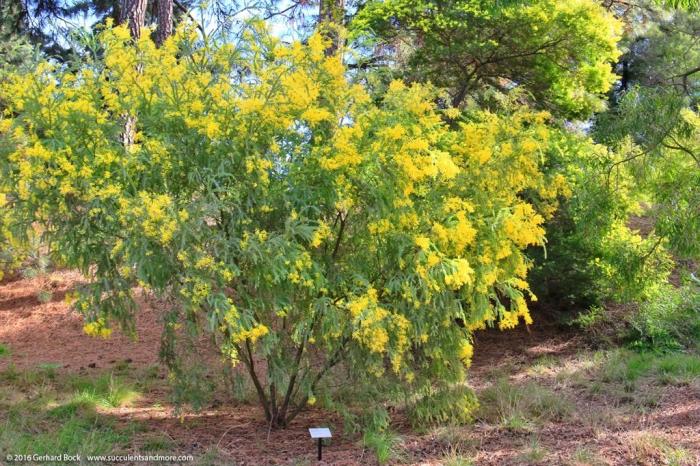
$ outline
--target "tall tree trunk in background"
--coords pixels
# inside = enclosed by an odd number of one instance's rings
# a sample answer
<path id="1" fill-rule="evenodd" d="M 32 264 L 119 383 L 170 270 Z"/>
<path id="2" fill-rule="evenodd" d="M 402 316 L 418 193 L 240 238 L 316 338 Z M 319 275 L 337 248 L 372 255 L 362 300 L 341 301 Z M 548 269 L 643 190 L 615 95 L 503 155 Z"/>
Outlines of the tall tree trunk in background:
<path id="1" fill-rule="evenodd" d="M 139 39 L 145 22 L 145 17 L 147 0 L 121 0 L 120 7 L 120 12 L 119 23 L 128 25 L 132 37 L 135 41 Z M 135 142 L 136 126 L 136 116 L 128 114 L 124 116 L 124 131 L 122 134 L 122 142 L 125 147 L 131 146 Z"/>
<path id="2" fill-rule="evenodd" d="M 169 36 L 172 35 L 173 29 L 173 0 L 157 0 L 157 19 L 158 23 L 155 35 L 155 43 L 160 47 Z"/>
<path id="3" fill-rule="evenodd" d="M 341 43 L 340 29 L 343 25 L 344 21 L 344 0 L 320 0 L 319 9 L 319 21 L 318 28 L 321 34 L 330 40 L 330 44 L 326 50 L 326 55 L 332 55 L 336 53 L 342 44 Z"/>
<path id="4" fill-rule="evenodd" d="M 122 24 L 127 23 L 132 37 L 136 40 L 140 39 L 141 31 L 144 25 L 145 19 L 147 0 L 121 0 L 120 7 L 120 12 L 119 23 Z"/>

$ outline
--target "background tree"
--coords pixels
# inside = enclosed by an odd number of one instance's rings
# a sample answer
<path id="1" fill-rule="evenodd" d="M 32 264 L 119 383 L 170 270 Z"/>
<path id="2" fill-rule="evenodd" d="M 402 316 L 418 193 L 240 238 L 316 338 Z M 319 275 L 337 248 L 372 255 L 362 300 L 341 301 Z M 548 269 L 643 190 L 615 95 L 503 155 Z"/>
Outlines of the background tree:
<path id="1" fill-rule="evenodd" d="M 125 24 L 127 25 L 131 35 L 135 40 L 139 39 L 145 23 L 147 4 L 147 0 L 121 0 L 120 7 L 119 24 Z"/>
<path id="2" fill-rule="evenodd" d="M 155 35 L 155 41 L 159 46 L 173 33 L 173 0 L 157 0 L 157 13 L 158 23 Z"/>
<path id="3" fill-rule="evenodd" d="M 700 244 L 696 241 L 700 227 L 700 120 L 697 114 L 700 90 L 700 14 L 678 11 L 671 16 L 662 10 L 647 11 L 647 22 L 636 25 L 634 34 L 629 37 L 629 49 L 624 58 L 627 69 L 626 78 L 614 96 L 615 106 L 596 123 L 597 135 L 602 141 L 612 145 L 635 144 L 627 149 L 611 170 L 616 169 L 623 165 L 633 173 L 640 189 L 648 197 L 649 205 L 648 213 L 654 220 L 655 231 L 666 240 L 676 253 L 688 257 L 700 257 Z"/>
<path id="4" fill-rule="evenodd" d="M 179 0 L 174 3 L 170 0 L 157 1 L 114 0 L 28 0 L 8 1 L 4 3 L 19 11 L 15 28 L 16 33 L 25 34 L 33 43 L 38 45 L 49 55 L 65 61 L 71 53 L 80 52 L 79 48 L 83 45 L 79 40 L 73 38 L 74 34 L 86 28 L 104 25 L 108 18 L 117 23 L 128 20 L 131 15 L 135 21 L 133 25 L 155 25 L 154 37 L 159 42 L 172 33 L 172 26 L 187 17 L 192 20 L 191 10 L 197 3 L 193 0 Z"/>
<path id="5" fill-rule="evenodd" d="M 586 117 L 593 111 L 603 109 L 603 97 L 615 78 L 610 65 L 618 56 L 616 44 L 620 37 L 620 26 L 613 17 L 594 1 L 561 2 L 552 0 L 493 2 L 483 2 L 479 0 L 459 0 L 445 2 L 391 0 L 368 2 L 351 23 L 357 37 L 369 39 L 376 47 L 389 48 L 394 51 L 394 62 L 399 66 L 395 72 L 412 81 L 431 82 L 450 90 L 451 104 L 458 107 L 468 99 L 478 99 L 487 88 L 505 92 L 519 88 L 532 105 L 569 116 Z"/>

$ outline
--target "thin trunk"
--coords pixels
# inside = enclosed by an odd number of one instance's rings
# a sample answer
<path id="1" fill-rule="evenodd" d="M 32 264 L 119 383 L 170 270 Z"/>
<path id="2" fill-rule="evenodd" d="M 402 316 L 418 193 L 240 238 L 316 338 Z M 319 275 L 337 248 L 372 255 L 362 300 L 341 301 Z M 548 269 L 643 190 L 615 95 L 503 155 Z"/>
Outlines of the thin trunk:
<path id="1" fill-rule="evenodd" d="M 120 12 L 119 23 L 128 25 L 131 36 L 135 41 L 139 39 L 145 22 L 145 17 L 147 0 L 121 0 L 120 5 Z M 136 117 L 128 114 L 124 116 L 124 131 L 122 134 L 122 143 L 126 148 L 135 142 L 136 126 Z"/>
<path id="2" fill-rule="evenodd" d="M 342 360 L 342 352 L 338 348 L 334 354 L 319 371 L 314 378 L 310 386 L 310 392 L 315 392 L 318 384 L 323 378 L 327 372 L 337 365 Z M 288 424 L 306 407 L 309 400 L 308 395 L 305 395 L 300 402 L 290 414 L 286 416 L 285 423 Z"/>
<path id="3" fill-rule="evenodd" d="M 343 25 L 344 21 L 344 0 L 321 0 L 319 6 L 319 21 L 318 26 L 320 33 L 330 40 L 330 44 L 326 50 L 326 55 L 330 56 L 335 54 L 341 48 L 341 38 L 340 29 Z"/>
<path id="4" fill-rule="evenodd" d="M 272 415 L 268 401 L 261 383 L 256 373 L 254 359 L 249 340 L 245 340 L 245 345 L 246 353 L 243 354 L 243 360 L 249 372 L 259 398 L 260 403 L 263 407 L 266 419 L 266 420 L 271 421 L 272 419 Z"/>
<path id="5" fill-rule="evenodd" d="M 293 372 L 290 378 L 287 389 L 280 411 L 280 417 L 284 419 L 286 418 L 288 409 L 294 390 L 299 370 L 301 360 L 305 345 L 305 340 L 300 345 L 297 351 L 294 364 Z"/>
<path id="6" fill-rule="evenodd" d="M 157 18 L 158 22 L 155 34 L 155 43 L 160 47 L 171 34 L 172 36 L 173 28 L 173 0 L 157 0 Z"/>

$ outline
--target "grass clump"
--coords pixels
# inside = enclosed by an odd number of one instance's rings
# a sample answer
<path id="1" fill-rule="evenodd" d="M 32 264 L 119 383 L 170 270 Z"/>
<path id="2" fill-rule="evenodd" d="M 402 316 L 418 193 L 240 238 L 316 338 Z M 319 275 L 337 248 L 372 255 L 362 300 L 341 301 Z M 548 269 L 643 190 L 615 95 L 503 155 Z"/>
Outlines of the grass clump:
<path id="1" fill-rule="evenodd" d="M 573 410 L 573 404 L 563 396 L 536 383 L 531 382 L 523 385 L 512 384 L 506 379 L 499 379 L 494 385 L 484 390 L 479 397 L 481 405 L 478 415 L 481 419 L 499 424 L 511 430 L 530 430 L 535 424 L 553 420 L 560 420 L 566 418 Z"/>
<path id="2" fill-rule="evenodd" d="M 607 464 L 596 454 L 588 447 L 578 447 L 574 452 L 571 458 L 570 466 L 603 466 Z"/>
<path id="3" fill-rule="evenodd" d="M 156 434 L 148 435 L 144 436 L 143 442 L 141 447 L 143 451 L 152 452 L 166 452 L 171 451 L 175 448 L 176 444 L 172 438 L 163 433 L 154 433 Z"/>
<path id="4" fill-rule="evenodd" d="M 397 445 L 399 440 L 399 436 L 388 430 L 382 431 L 368 430 L 363 436 L 362 441 L 364 446 L 373 451 L 379 464 L 385 464 L 397 455 Z"/>
<path id="5" fill-rule="evenodd" d="M 660 436 L 649 433 L 643 433 L 632 440 L 630 447 L 632 455 L 637 464 L 661 464 L 669 466 L 695 466 L 695 456 L 687 450 L 673 445 L 667 440 Z"/>
<path id="6" fill-rule="evenodd" d="M 457 448 L 451 448 L 444 453 L 440 463 L 446 466 L 474 466 L 475 464 L 473 460 L 467 457 Z"/>
<path id="7" fill-rule="evenodd" d="M 542 446 L 537 438 L 532 438 L 527 448 L 520 456 L 520 460 L 527 464 L 538 464 L 542 463 L 545 459 L 548 453 L 546 449 Z"/>
<path id="8" fill-rule="evenodd" d="M 58 451 L 69 452 L 78 452 L 84 454 L 96 454 L 112 452 L 120 446 L 128 442 L 130 436 L 128 432 L 116 429 L 111 421 L 106 418 L 97 416 L 75 415 L 59 423 L 49 423 L 43 422 L 42 430 L 37 433 L 35 423 L 28 423 L 7 421 L 4 426 L 0 435 L 0 449 L 21 454 L 53 454 Z M 42 422 L 41 416 L 31 416 L 30 420 Z"/>
<path id="9" fill-rule="evenodd" d="M 198 458 L 194 464 L 197 466 L 227 466 L 233 463 L 232 462 L 225 453 L 215 446 L 211 446 Z"/>
<path id="10" fill-rule="evenodd" d="M 76 377 L 69 380 L 69 386 L 76 391 L 73 401 L 91 403 L 97 406 L 108 408 L 115 408 L 128 405 L 137 399 L 139 396 L 138 392 L 134 390 L 132 386 L 123 382 L 121 378 L 116 377 L 111 374 L 105 374 L 95 379 L 80 377 Z"/>
<path id="11" fill-rule="evenodd" d="M 54 454 L 58 452 L 69 452 L 73 454 L 101 454 L 119 452 L 130 442 L 136 425 L 132 423 L 125 427 L 118 427 L 114 419 L 99 410 L 123 406 L 133 401 L 138 395 L 127 383 L 107 373 L 94 379 L 78 376 L 61 376 L 56 364 L 42 364 L 33 369 L 21 371 L 12 366 L 0 373 L 2 385 L 2 400 L 0 414 L 0 450 L 21 454 Z"/>
<path id="12" fill-rule="evenodd" d="M 658 369 L 662 383 L 679 384 L 687 384 L 700 377 L 700 357 L 693 354 L 684 354 L 670 354 L 660 357 L 658 363 Z"/>
<path id="13" fill-rule="evenodd" d="M 700 356 L 693 353 L 671 353 L 661 354 L 649 352 L 637 352 L 623 349 L 619 349 L 608 352 L 601 365 L 598 376 L 599 380 L 604 383 L 617 383 L 622 382 L 625 387 L 631 391 L 635 389 L 637 381 L 642 378 L 651 378 L 662 383 L 688 383 L 700 376 Z"/>
<path id="14" fill-rule="evenodd" d="M 475 412 L 479 405 L 475 393 L 468 387 L 459 385 L 442 389 L 429 393 L 422 397 L 414 404 L 410 408 L 408 412 L 410 420 L 414 426 L 438 425 L 451 424 L 464 424 L 472 421 Z"/>

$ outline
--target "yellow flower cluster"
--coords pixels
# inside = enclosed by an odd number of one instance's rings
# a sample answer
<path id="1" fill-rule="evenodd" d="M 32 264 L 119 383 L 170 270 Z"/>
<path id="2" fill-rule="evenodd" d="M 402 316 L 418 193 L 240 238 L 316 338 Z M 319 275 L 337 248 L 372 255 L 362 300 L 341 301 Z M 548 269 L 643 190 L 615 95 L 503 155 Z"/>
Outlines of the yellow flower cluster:
<path id="1" fill-rule="evenodd" d="M 146 192 L 140 192 L 137 198 L 132 201 L 122 198 L 119 201 L 119 216 L 123 225 L 130 225 L 135 221 L 140 221 L 141 227 L 145 236 L 166 246 L 171 240 L 177 228 L 178 222 L 178 217 L 185 218 L 185 215 L 175 213 L 172 198 L 166 194 L 156 195 Z"/>
<path id="2" fill-rule="evenodd" d="M 514 309 L 510 311 L 504 311 L 499 323 L 499 328 L 503 330 L 512 328 L 518 325 L 520 316 L 528 326 L 534 322 L 531 317 L 526 303 L 523 297 L 516 297 L 514 304 Z"/>
<path id="3" fill-rule="evenodd" d="M 458 289 L 473 282 L 473 270 L 466 259 L 462 258 L 453 261 L 454 271 L 451 273 L 445 276 L 445 284 L 452 289 Z"/>
<path id="4" fill-rule="evenodd" d="M 416 245 L 420 248 L 424 250 L 428 249 L 430 245 L 430 239 L 427 237 L 423 236 L 419 236 L 413 239 Z"/>
<path id="5" fill-rule="evenodd" d="M 464 363 L 467 367 L 471 365 L 471 361 L 473 356 L 473 346 L 469 340 L 463 339 L 460 345 L 459 353 L 459 357 Z"/>
<path id="6" fill-rule="evenodd" d="M 514 207 L 512 215 L 507 218 L 504 222 L 504 229 L 509 238 L 519 247 L 525 247 L 529 245 L 534 245 L 541 244 L 544 238 L 545 233 L 542 226 L 544 219 L 534 209 L 531 204 L 523 203 L 519 203 Z"/>
<path id="7" fill-rule="evenodd" d="M 402 315 L 389 312 L 378 304 L 378 292 L 373 288 L 369 288 L 366 293 L 351 300 L 347 303 L 347 307 L 353 319 L 354 325 L 353 338 L 365 346 L 370 352 L 379 353 L 390 351 L 390 357 L 394 371 L 399 372 L 404 353 L 407 349 L 409 344 L 408 334 L 410 327 L 410 322 Z M 390 332 L 395 340 L 390 349 Z"/>
<path id="8" fill-rule="evenodd" d="M 112 330 L 106 326 L 104 319 L 101 318 L 97 320 L 88 323 L 83 326 L 83 331 L 88 335 L 94 337 L 108 338 L 111 336 Z"/>
<path id="9" fill-rule="evenodd" d="M 323 241 L 328 238 L 331 233 L 330 226 L 325 222 L 321 221 L 318 227 L 315 231 L 311 240 L 310 246 L 314 248 L 320 246 Z"/>
<path id="10" fill-rule="evenodd" d="M 259 339 L 269 333 L 269 328 L 261 324 L 259 324 L 247 330 L 242 330 L 238 332 L 233 335 L 233 341 L 237 343 L 242 342 L 248 340 L 252 343 L 254 343 Z"/>

